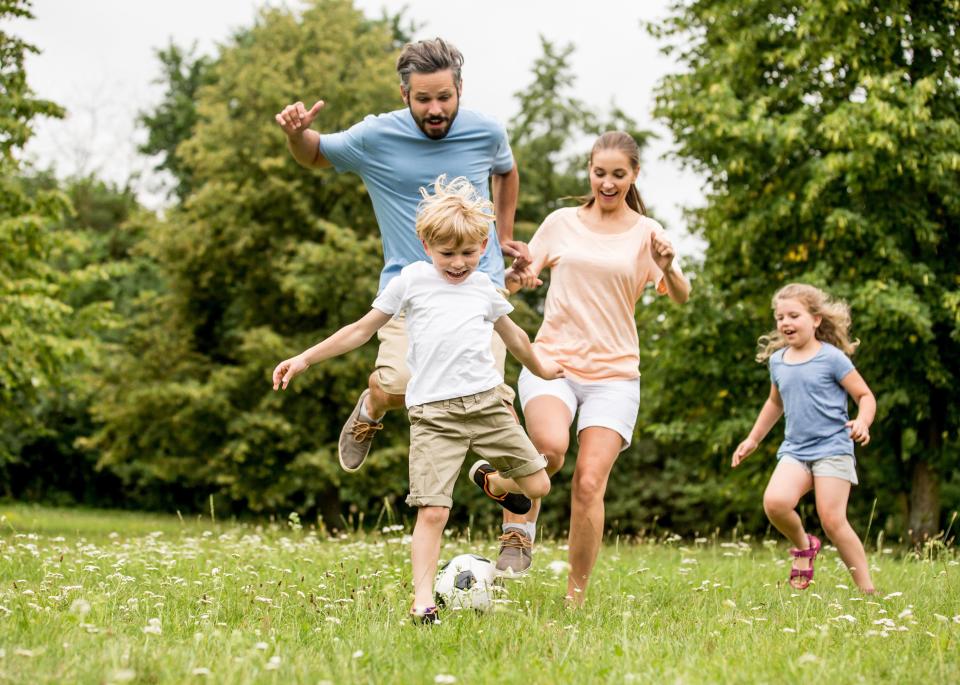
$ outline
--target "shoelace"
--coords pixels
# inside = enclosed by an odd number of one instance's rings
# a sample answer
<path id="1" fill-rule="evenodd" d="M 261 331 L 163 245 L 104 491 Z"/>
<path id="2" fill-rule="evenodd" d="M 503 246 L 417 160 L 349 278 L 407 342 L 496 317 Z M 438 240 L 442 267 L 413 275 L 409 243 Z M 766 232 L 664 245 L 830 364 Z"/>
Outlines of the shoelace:
<path id="1" fill-rule="evenodd" d="M 352 430 L 354 440 L 358 442 L 363 442 L 372 438 L 377 431 L 383 428 L 383 423 L 378 423 L 370 424 L 359 420 L 355 420 Z"/>
<path id="2" fill-rule="evenodd" d="M 502 548 L 532 549 L 532 541 L 518 531 L 514 530 L 510 530 L 499 537 Z"/>

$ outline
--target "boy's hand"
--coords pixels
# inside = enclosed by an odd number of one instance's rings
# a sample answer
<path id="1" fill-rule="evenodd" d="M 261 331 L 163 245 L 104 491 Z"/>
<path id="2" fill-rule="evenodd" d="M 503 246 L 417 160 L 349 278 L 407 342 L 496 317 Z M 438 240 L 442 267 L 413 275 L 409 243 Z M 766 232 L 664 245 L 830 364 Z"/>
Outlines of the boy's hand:
<path id="1" fill-rule="evenodd" d="M 748 437 L 738 445 L 733 455 L 731 466 L 732 468 L 736 467 L 751 454 L 756 450 L 758 443 L 754 440 Z"/>
<path id="2" fill-rule="evenodd" d="M 537 375 L 546 380 L 552 380 L 564 377 L 564 371 L 562 367 L 554 361 L 547 359 L 542 359 L 538 358 L 540 369 Z"/>
<path id="3" fill-rule="evenodd" d="M 275 391 L 279 389 L 286 389 L 290 381 L 297 375 L 309 368 L 309 365 L 299 355 L 292 358 L 280 362 L 273 371 L 273 388 Z"/>
<path id="4" fill-rule="evenodd" d="M 519 260 L 516 260 L 511 268 L 506 271 L 505 276 L 506 281 L 511 282 L 516 282 L 521 288 L 528 289 L 539 287 L 544 282 L 533 274 L 532 270 L 525 266 L 519 270 L 516 265 Z"/>
<path id="5" fill-rule="evenodd" d="M 845 424 L 850 430 L 850 437 L 855 441 L 865 446 L 870 442 L 869 426 L 865 422 L 858 418 L 856 419 L 850 420 Z"/>

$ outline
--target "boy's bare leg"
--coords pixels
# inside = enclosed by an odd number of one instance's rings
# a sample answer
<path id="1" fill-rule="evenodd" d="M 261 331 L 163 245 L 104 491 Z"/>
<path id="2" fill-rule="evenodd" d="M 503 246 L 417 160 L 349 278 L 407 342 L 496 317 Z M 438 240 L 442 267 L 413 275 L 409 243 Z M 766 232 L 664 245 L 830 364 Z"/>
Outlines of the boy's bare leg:
<path id="1" fill-rule="evenodd" d="M 414 592 L 414 608 L 420 610 L 434 605 L 433 584 L 436 575 L 441 546 L 442 534 L 449 515 L 449 508 L 436 506 L 427 506 L 419 508 L 412 538 L 411 552 Z"/>
<path id="2" fill-rule="evenodd" d="M 342 428 L 338 444 L 338 455 L 341 466 L 348 472 L 355 472 L 361 467 L 370 451 L 374 436 L 383 427 L 380 420 L 388 410 L 405 406 L 405 395 L 387 394 L 380 386 L 376 370 L 368 379 L 368 389 L 362 392 L 356 405 Z"/>
<path id="3" fill-rule="evenodd" d="M 522 493 L 532 500 L 541 498 L 550 492 L 550 480 L 545 469 L 541 469 L 535 473 L 513 479 L 504 477 L 497 473 L 490 474 L 487 480 L 489 488 L 494 495 L 501 495 L 507 493 Z"/>

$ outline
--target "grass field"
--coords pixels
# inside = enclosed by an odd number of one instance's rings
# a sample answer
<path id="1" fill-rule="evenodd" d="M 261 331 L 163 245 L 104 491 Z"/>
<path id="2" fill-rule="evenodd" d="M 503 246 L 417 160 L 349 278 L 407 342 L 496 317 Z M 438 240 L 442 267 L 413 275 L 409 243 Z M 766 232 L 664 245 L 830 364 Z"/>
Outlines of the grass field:
<path id="1" fill-rule="evenodd" d="M 563 607 L 565 549 L 560 541 L 538 544 L 533 573 L 523 580 L 508 582 L 504 598 L 491 613 L 447 612 L 435 627 L 415 627 L 406 619 L 411 597 L 407 531 L 391 525 L 379 533 L 329 536 L 295 520 L 259 526 L 192 519 L 0 505 L 0 683 L 500 683 L 815 683 L 960 683 L 960 561 L 955 547 L 931 546 L 922 554 L 869 549 L 878 596 L 860 596 L 832 547 L 819 556 L 814 584 L 801 594 L 786 586 L 786 546 L 780 541 L 662 538 L 610 542 L 603 547 L 586 607 L 576 612 Z M 442 558 L 469 551 L 495 556 L 495 543 L 457 530 L 446 539 Z"/>

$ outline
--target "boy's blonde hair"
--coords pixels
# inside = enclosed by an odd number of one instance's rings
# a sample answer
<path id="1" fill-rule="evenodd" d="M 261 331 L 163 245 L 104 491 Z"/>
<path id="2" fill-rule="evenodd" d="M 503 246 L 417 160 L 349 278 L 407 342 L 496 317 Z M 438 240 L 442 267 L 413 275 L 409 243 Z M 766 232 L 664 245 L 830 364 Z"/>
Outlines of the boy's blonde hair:
<path id="1" fill-rule="evenodd" d="M 833 299 L 822 290 L 807 284 L 793 283 L 785 286 L 776 292 L 772 299 L 772 308 L 776 308 L 778 301 L 788 299 L 797 300 L 813 317 L 821 316 L 821 323 L 815 331 L 815 337 L 819 340 L 830 343 L 848 355 L 852 355 L 861 342 L 858 340 L 850 341 L 849 330 L 851 323 L 850 309 L 846 302 Z M 787 346 L 787 341 L 776 328 L 759 338 L 756 361 L 763 363 L 777 350 Z"/>
<path id="2" fill-rule="evenodd" d="M 433 184 L 434 193 L 430 194 L 426 188 L 421 187 L 420 191 L 423 198 L 418 207 L 418 214 L 416 222 L 416 231 L 419 238 L 429 245 L 443 245 L 452 243 L 456 247 L 471 243 L 480 243 L 490 235 L 489 223 L 495 218 L 493 214 L 493 204 L 479 195 L 473 185 L 464 177 L 458 177 L 446 184 L 446 175 L 440 175 Z"/>

